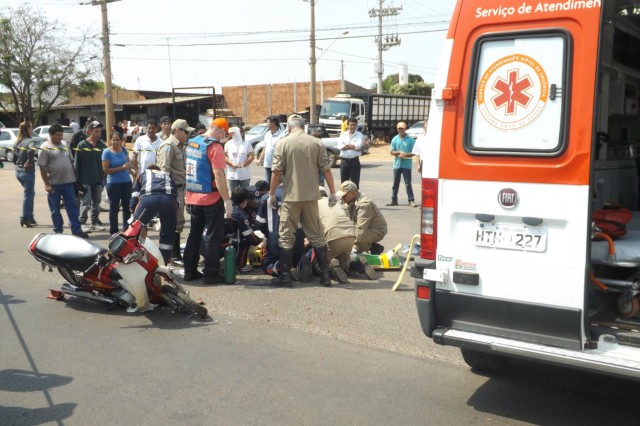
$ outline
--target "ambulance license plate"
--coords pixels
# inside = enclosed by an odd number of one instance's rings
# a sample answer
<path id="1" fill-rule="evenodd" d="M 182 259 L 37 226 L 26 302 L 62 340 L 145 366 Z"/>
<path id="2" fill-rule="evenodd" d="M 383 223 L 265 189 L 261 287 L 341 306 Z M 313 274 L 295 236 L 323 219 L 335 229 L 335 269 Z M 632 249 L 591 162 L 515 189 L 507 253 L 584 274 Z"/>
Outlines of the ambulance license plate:
<path id="1" fill-rule="evenodd" d="M 547 228 L 543 227 L 532 227 L 513 225 L 490 224 L 478 223 L 475 227 L 473 236 L 475 245 L 480 246 L 517 250 L 540 252 L 546 251 L 547 233 Z"/>

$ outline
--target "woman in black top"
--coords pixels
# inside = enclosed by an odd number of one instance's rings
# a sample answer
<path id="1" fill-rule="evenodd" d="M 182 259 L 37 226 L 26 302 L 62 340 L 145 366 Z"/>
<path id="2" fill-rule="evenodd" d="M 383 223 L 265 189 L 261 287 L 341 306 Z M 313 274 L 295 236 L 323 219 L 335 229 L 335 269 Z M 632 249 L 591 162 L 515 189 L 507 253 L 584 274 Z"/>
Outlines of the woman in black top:
<path id="1" fill-rule="evenodd" d="M 29 228 L 37 224 L 33 216 L 35 189 L 34 191 L 35 181 L 35 156 L 36 152 L 35 147 L 35 142 L 31 139 L 32 125 L 30 122 L 26 121 L 20 124 L 16 142 L 14 145 L 14 155 L 15 171 L 16 177 L 23 187 L 23 201 L 22 214 L 20 218 L 20 223 L 21 227 L 25 226 Z"/>

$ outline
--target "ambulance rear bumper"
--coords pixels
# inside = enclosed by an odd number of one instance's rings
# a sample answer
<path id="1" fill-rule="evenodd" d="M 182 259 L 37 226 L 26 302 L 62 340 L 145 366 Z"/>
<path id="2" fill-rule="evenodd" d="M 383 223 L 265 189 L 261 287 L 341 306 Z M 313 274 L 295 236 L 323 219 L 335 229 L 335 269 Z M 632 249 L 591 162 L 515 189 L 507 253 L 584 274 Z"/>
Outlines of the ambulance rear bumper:
<path id="1" fill-rule="evenodd" d="M 470 332 L 443 328 L 437 328 L 433 333 L 433 339 L 438 343 L 483 352 L 492 353 L 509 357 L 533 360 L 564 366 L 586 371 L 595 372 L 618 377 L 640 381 L 640 349 L 622 345 L 616 343 L 600 344 L 601 349 L 583 350 L 575 350 L 552 347 Z"/>

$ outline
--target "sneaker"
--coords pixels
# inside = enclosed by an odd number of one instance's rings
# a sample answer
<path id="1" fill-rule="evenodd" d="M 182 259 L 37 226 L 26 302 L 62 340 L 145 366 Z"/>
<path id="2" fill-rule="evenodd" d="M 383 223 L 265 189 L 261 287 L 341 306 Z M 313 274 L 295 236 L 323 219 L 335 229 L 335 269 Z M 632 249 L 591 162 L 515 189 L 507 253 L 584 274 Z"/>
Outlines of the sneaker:
<path id="1" fill-rule="evenodd" d="M 408 205 L 411 207 L 418 207 L 418 205 L 413 202 L 415 201 L 409 201 Z"/>
<path id="2" fill-rule="evenodd" d="M 85 233 L 89 233 L 91 232 L 91 228 L 90 226 L 82 225 L 81 227 L 81 231 Z"/>
<path id="3" fill-rule="evenodd" d="M 375 272 L 374 268 L 370 265 L 368 264 L 367 260 L 363 257 L 359 257 L 359 261 L 362 265 L 361 270 L 369 280 L 374 280 L 375 278 Z"/>
<path id="4" fill-rule="evenodd" d="M 348 283 L 349 281 L 348 277 L 345 271 L 341 268 L 338 260 L 334 258 L 330 263 L 330 270 L 332 279 L 341 283 Z"/>
<path id="5" fill-rule="evenodd" d="M 300 257 L 299 266 L 299 277 L 301 282 L 309 282 L 311 279 L 313 274 L 311 262 L 308 256 L 304 255 Z"/>
<path id="6" fill-rule="evenodd" d="M 398 203 L 396 201 L 392 201 L 388 203 L 387 202 L 386 206 L 398 206 Z"/>
<path id="7" fill-rule="evenodd" d="M 85 232 L 81 230 L 80 232 L 76 232 L 72 234 L 78 237 L 86 239 L 90 236 Z"/>
<path id="8" fill-rule="evenodd" d="M 249 264 L 248 264 L 243 267 L 239 269 L 240 274 L 241 273 L 244 273 L 249 272 L 253 270 L 253 266 Z"/>
<path id="9" fill-rule="evenodd" d="M 184 276 L 184 280 L 187 281 L 191 281 L 199 279 L 203 277 L 203 275 L 200 271 L 196 271 L 192 273 L 187 273 L 185 272 Z"/>
<path id="10" fill-rule="evenodd" d="M 99 225 L 103 225 L 103 224 L 98 218 L 95 223 L 95 224 Z"/>
<path id="11" fill-rule="evenodd" d="M 90 228 L 90 232 L 100 232 L 105 230 L 105 228 L 97 224 L 92 224 Z"/>

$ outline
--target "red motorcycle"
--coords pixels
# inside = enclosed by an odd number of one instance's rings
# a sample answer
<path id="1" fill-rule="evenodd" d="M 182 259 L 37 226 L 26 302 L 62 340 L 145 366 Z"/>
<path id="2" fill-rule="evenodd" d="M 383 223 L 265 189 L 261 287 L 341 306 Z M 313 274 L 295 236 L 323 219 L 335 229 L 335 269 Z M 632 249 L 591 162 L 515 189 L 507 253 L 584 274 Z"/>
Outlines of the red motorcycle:
<path id="1" fill-rule="evenodd" d="M 67 282 L 63 284 L 61 290 L 51 290 L 51 297 L 63 301 L 66 295 L 74 296 L 109 304 L 113 308 L 120 305 L 126 307 L 129 312 L 145 312 L 160 304 L 170 306 L 175 312 L 182 311 L 206 320 L 208 312 L 206 308 L 192 299 L 180 283 L 173 280 L 173 271 L 160 264 L 162 257 L 156 245 L 147 237 L 147 222 L 139 219 L 133 222 L 126 231 L 118 233 L 111 237 L 107 249 L 84 239 L 72 235 L 39 233 L 28 246 L 29 253 L 42 263 L 43 271 L 46 265 L 51 272 L 55 267 Z M 144 211 L 139 218 L 146 217 Z"/>

